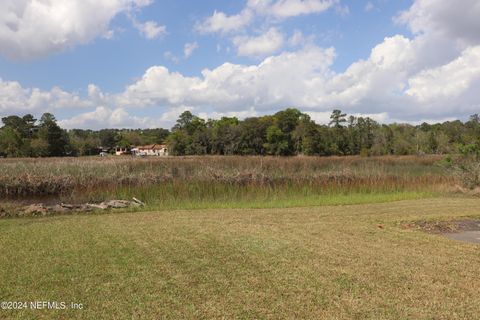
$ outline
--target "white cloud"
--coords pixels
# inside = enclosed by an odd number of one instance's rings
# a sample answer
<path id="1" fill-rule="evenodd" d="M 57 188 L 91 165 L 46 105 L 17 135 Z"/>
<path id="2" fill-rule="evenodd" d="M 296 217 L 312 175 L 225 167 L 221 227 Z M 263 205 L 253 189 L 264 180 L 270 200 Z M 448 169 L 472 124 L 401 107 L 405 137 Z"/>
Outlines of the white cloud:
<path id="1" fill-rule="evenodd" d="M 237 51 L 238 55 L 243 56 L 248 56 L 255 57 L 268 55 L 274 53 L 282 47 L 284 43 L 284 38 L 283 34 L 279 32 L 276 28 L 270 28 L 269 30 L 261 35 L 256 37 L 240 36 L 234 38 L 233 41 L 234 45 L 237 47 Z"/>
<path id="2" fill-rule="evenodd" d="M 203 21 L 196 24 L 195 28 L 198 32 L 203 33 L 228 33 L 240 30 L 246 26 L 252 21 L 253 17 L 253 13 L 248 9 L 244 9 L 240 14 L 234 15 L 229 16 L 222 12 L 215 11 L 212 16 L 207 18 Z"/>
<path id="3" fill-rule="evenodd" d="M 247 6 L 259 14 L 266 16 L 270 16 L 279 19 L 284 19 L 297 16 L 324 12 L 340 1 L 335 0 L 249 0 Z"/>
<path id="4" fill-rule="evenodd" d="M 256 16 L 260 16 L 277 20 L 281 20 L 292 17 L 319 13 L 324 12 L 339 2 L 339 0 L 248 0 L 246 7 L 240 13 L 233 15 L 228 15 L 223 12 L 215 11 L 212 16 L 208 17 L 202 21 L 197 23 L 195 29 L 201 33 L 221 33 L 226 34 L 241 31 L 251 23 Z M 348 7 L 339 7 L 341 12 L 345 13 Z"/>
<path id="5" fill-rule="evenodd" d="M 297 30 L 295 30 L 292 35 L 288 38 L 288 45 L 292 47 L 296 47 L 309 45 L 313 44 L 315 37 L 313 36 L 305 36 L 301 31 Z"/>
<path id="6" fill-rule="evenodd" d="M 331 111 L 319 112 L 312 111 L 308 111 L 307 113 L 311 118 L 313 120 L 317 123 L 325 124 L 329 124 L 331 120 L 330 117 L 332 113 Z M 372 114 L 366 114 L 358 113 L 350 114 L 348 115 L 352 115 L 356 117 L 362 117 L 366 118 L 367 117 L 376 121 L 380 123 L 393 122 L 388 116 L 388 113 L 384 112 L 380 113 Z"/>
<path id="7" fill-rule="evenodd" d="M 193 53 L 195 50 L 199 48 L 199 46 L 197 42 L 196 41 L 191 43 L 186 43 L 184 46 L 184 56 L 185 58 L 189 58 Z"/>
<path id="8" fill-rule="evenodd" d="M 132 106 L 136 105 L 149 106 L 177 105 L 184 104 L 201 108 L 207 105 L 219 113 L 236 112 L 252 108 L 258 112 L 274 111 L 287 106 L 296 106 L 309 112 L 328 113 L 334 108 L 340 108 L 354 114 L 380 115 L 381 119 L 412 121 L 423 119 L 447 119 L 456 114 L 464 116 L 478 111 L 480 97 L 474 93 L 480 90 L 480 49 L 474 47 L 461 50 L 455 58 L 426 62 L 430 48 L 425 38 L 421 36 L 411 39 L 399 35 L 387 38 L 373 49 L 368 59 L 354 62 L 344 72 L 336 73 L 331 70 L 335 55 L 334 49 L 324 49 L 311 45 L 294 52 L 286 52 L 267 58 L 259 64 L 246 66 L 226 63 L 213 70 L 204 70 L 201 77 L 186 77 L 178 73 L 172 73 L 164 67 L 154 67 L 149 69 L 141 80 L 129 86 L 125 92 L 117 98 L 120 105 Z"/>
<path id="9" fill-rule="evenodd" d="M 140 0 L 50 0 L 46 1 L 30 0 L 1 0 L 0 5 L 0 54 L 13 59 L 30 59 L 45 56 L 55 52 L 59 52 L 79 44 L 87 43 L 98 37 L 112 35 L 109 31 L 109 25 L 112 19 L 119 13 L 137 9 L 150 4 L 152 1 Z"/>
<path id="10" fill-rule="evenodd" d="M 165 59 L 170 61 L 176 64 L 178 64 L 180 62 L 180 58 L 179 58 L 174 54 L 170 51 L 165 51 L 163 55 Z"/>
<path id="11" fill-rule="evenodd" d="M 138 117 L 130 115 L 124 108 L 111 109 L 104 106 L 100 106 L 93 111 L 80 114 L 73 117 L 72 118 L 59 121 L 60 126 L 67 129 L 82 128 L 92 129 L 115 128 L 126 128 L 130 129 L 141 128 L 149 128 L 164 127 L 169 125 L 161 118 L 155 119 L 151 117 Z"/>
<path id="12" fill-rule="evenodd" d="M 348 6 L 341 6 L 339 0 L 248 0 L 245 7 L 238 14 L 228 15 L 224 12 L 216 11 L 211 16 L 196 24 L 195 29 L 199 32 L 204 34 L 209 33 L 218 33 L 229 36 L 237 50 L 238 56 L 261 57 L 279 51 L 285 42 L 284 35 L 279 32 L 276 27 L 268 27 L 274 24 L 288 18 L 304 15 L 317 14 L 325 11 L 335 6 L 338 13 L 343 16 L 348 14 L 349 10 Z M 257 17 L 263 18 L 266 21 L 261 29 L 268 30 L 260 36 L 250 35 L 246 33 L 248 26 L 254 22 Z M 296 33 L 289 42 L 290 46 L 298 46 L 303 39 L 299 38 L 300 34 Z"/>
<path id="13" fill-rule="evenodd" d="M 242 119 L 250 117 L 254 117 L 259 115 L 257 111 L 253 108 L 248 108 L 250 109 L 240 111 L 218 112 L 217 111 L 211 112 L 199 112 L 198 116 L 204 119 L 215 119 L 217 120 L 222 118 L 223 117 L 236 117 L 240 119 Z"/>
<path id="14" fill-rule="evenodd" d="M 480 2 L 476 0 L 448 1 L 440 0 L 416 0 L 412 6 L 407 10 L 401 13 L 396 19 L 397 22 L 406 23 L 415 34 L 427 34 L 430 36 L 444 37 L 450 39 L 451 41 L 456 40 L 466 44 L 476 44 L 480 42 L 480 18 Z"/>
<path id="15" fill-rule="evenodd" d="M 213 69 L 206 69 L 198 76 L 187 76 L 169 70 L 163 66 L 151 66 L 141 78 L 128 86 L 124 91 L 116 94 L 106 94 L 93 84 L 88 87 L 88 96 L 84 98 L 75 93 L 69 93 L 57 88 L 47 91 L 24 88 L 17 82 L 0 81 L 0 113 L 5 114 L 13 112 L 56 110 L 60 108 L 93 108 L 100 105 L 96 110 L 74 117 L 64 124 L 70 126 L 138 126 L 171 126 L 180 112 L 187 109 L 209 117 L 220 117 L 224 115 L 237 115 L 241 117 L 274 112 L 289 106 L 295 106 L 309 113 L 316 120 L 327 119 L 332 109 L 339 108 L 351 114 L 367 115 L 382 122 L 403 121 L 417 123 L 426 119 L 430 122 L 462 117 L 478 112 L 480 105 L 480 40 L 468 30 L 478 30 L 478 20 L 465 18 L 469 25 L 457 26 L 450 16 L 444 17 L 439 12 L 450 14 L 444 1 L 435 0 L 416 0 L 410 9 L 397 18 L 410 25 L 415 34 L 410 38 L 400 35 L 388 37 L 372 49 L 370 55 L 365 59 L 354 62 L 344 72 L 333 72 L 332 67 L 336 54 L 333 48 L 320 48 L 307 41 L 299 49 L 270 56 L 257 64 L 245 65 L 225 63 Z M 249 54 L 262 54 L 276 50 L 274 46 L 265 45 L 253 46 L 257 51 L 249 49 L 248 43 L 257 41 L 262 36 L 238 40 L 238 50 Z M 165 113 L 158 119 L 136 118 L 127 113 L 135 108 L 149 108 L 156 111 L 166 109 Z M 300 33 L 294 33 L 288 42 L 302 44 Z M 275 28 L 271 28 L 267 33 L 280 33 Z M 471 11 L 477 10 L 473 2 Z M 274 1 L 266 1 L 269 6 Z"/>
<path id="16" fill-rule="evenodd" d="M 125 92 L 117 97 L 116 104 L 123 106 L 162 106 L 171 105 L 212 106 L 217 112 L 237 111 L 241 108 L 254 107 L 260 110 L 290 105 L 308 105 L 305 101 L 309 83 L 315 75 L 327 75 L 331 73 L 328 67 L 332 64 L 335 53 L 333 49 L 322 49 L 315 46 L 295 52 L 287 52 L 267 58 L 258 65 L 245 66 L 226 63 L 213 70 L 204 70 L 201 77 L 186 77 L 178 73 L 173 73 L 164 67 L 160 66 L 153 67 L 147 70 L 142 79 L 128 87 Z"/>
<path id="17" fill-rule="evenodd" d="M 59 121 L 59 125 L 63 128 L 69 129 L 82 128 L 96 130 L 107 128 L 123 128 L 127 129 L 148 128 L 170 128 L 181 113 L 188 110 L 194 112 L 195 112 L 195 108 L 186 106 L 177 106 L 172 108 L 168 108 L 158 116 L 138 117 L 131 114 L 127 108 L 116 108 L 104 106 L 101 105 L 90 111 L 81 113 L 72 117 L 65 119 Z"/>
<path id="18" fill-rule="evenodd" d="M 158 23 L 154 21 L 148 21 L 144 23 L 136 22 L 138 21 L 134 20 L 133 23 L 136 29 L 140 31 L 140 32 L 145 38 L 149 39 L 153 39 L 157 38 L 166 34 L 167 32 L 166 26 L 160 25 L 158 25 Z"/>
<path id="19" fill-rule="evenodd" d="M 17 112 L 30 112 L 34 113 L 39 112 L 53 111 L 61 109 L 80 109 L 93 106 L 91 102 L 82 98 L 77 94 L 64 91 L 58 87 L 54 87 L 49 91 L 43 91 L 37 88 L 23 88 L 18 82 L 12 81 L 4 81 L 0 79 L 0 114 L 5 115 Z"/>
<path id="20" fill-rule="evenodd" d="M 472 88 L 479 89 L 477 86 L 471 86 L 475 83 L 480 84 L 480 46 L 476 46 L 467 49 L 456 59 L 448 64 L 421 72 L 409 80 L 409 88 L 406 93 L 424 103 L 434 101 L 437 103 L 447 98 L 466 97 L 466 91 Z"/>

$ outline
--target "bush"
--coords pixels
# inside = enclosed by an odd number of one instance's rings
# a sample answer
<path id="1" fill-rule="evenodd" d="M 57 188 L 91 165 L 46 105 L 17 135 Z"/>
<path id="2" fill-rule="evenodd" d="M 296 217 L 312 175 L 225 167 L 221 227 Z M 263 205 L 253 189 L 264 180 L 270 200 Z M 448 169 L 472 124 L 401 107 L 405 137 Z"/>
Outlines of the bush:
<path id="1" fill-rule="evenodd" d="M 480 186 L 480 146 L 478 143 L 461 146 L 459 149 L 462 155 L 457 161 L 457 163 L 453 166 L 455 174 L 458 176 L 464 187 L 468 188 L 472 190 Z"/>

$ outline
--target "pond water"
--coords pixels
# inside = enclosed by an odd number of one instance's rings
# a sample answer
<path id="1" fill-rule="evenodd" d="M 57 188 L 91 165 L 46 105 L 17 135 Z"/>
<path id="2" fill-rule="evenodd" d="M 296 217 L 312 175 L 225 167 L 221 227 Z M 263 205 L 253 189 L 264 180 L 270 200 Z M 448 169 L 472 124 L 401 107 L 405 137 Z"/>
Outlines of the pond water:
<path id="1" fill-rule="evenodd" d="M 471 243 L 480 244 L 480 231 L 460 231 L 462 232 L 443 234 L 448 238 L 454 240 L 466 242 Z"/>

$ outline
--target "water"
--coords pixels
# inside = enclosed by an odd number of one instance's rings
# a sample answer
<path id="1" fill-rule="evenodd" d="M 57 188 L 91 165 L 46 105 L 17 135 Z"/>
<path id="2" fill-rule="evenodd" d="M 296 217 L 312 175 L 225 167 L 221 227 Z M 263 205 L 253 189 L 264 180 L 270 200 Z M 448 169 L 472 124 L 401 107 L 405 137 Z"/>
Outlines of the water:
<path id="1" fill-rule="evenodd" d="M 445 234 L 446 237 L 450 239 L 465 242 L 477 244 L 480 244 L 480 231 L 461 231 L 463 232 Z"/>

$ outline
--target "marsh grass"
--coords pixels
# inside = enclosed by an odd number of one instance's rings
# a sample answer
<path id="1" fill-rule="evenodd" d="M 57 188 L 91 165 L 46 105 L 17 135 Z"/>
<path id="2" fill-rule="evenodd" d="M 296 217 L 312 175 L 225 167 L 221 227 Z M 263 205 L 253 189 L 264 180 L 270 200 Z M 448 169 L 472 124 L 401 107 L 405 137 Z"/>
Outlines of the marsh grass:
<path id="1" fill-rule="evenodd" d="M 143 158 L 121 157 L 99 158 L 18 159 L 0 159 L 0 198 L 21 200 L 29 199 L 75 203 L 98 202 L 110 199 L 129 199 L 136 197 L 147 203 L 150 208 L 217 208 L 250 207 L 280 207 L 331 204 L 363 203 L 362 196 L 368 201 L 380 202 L 390 199 L 411 199 L 434 195 L 442 192 L 455 182 L 455 177 L 436 165 L 442 158 L 438 156 L 408 157 L 333 157 L 329 158 L 307 157 L 280 158 L 274 157 L 199 157 Z"/>

